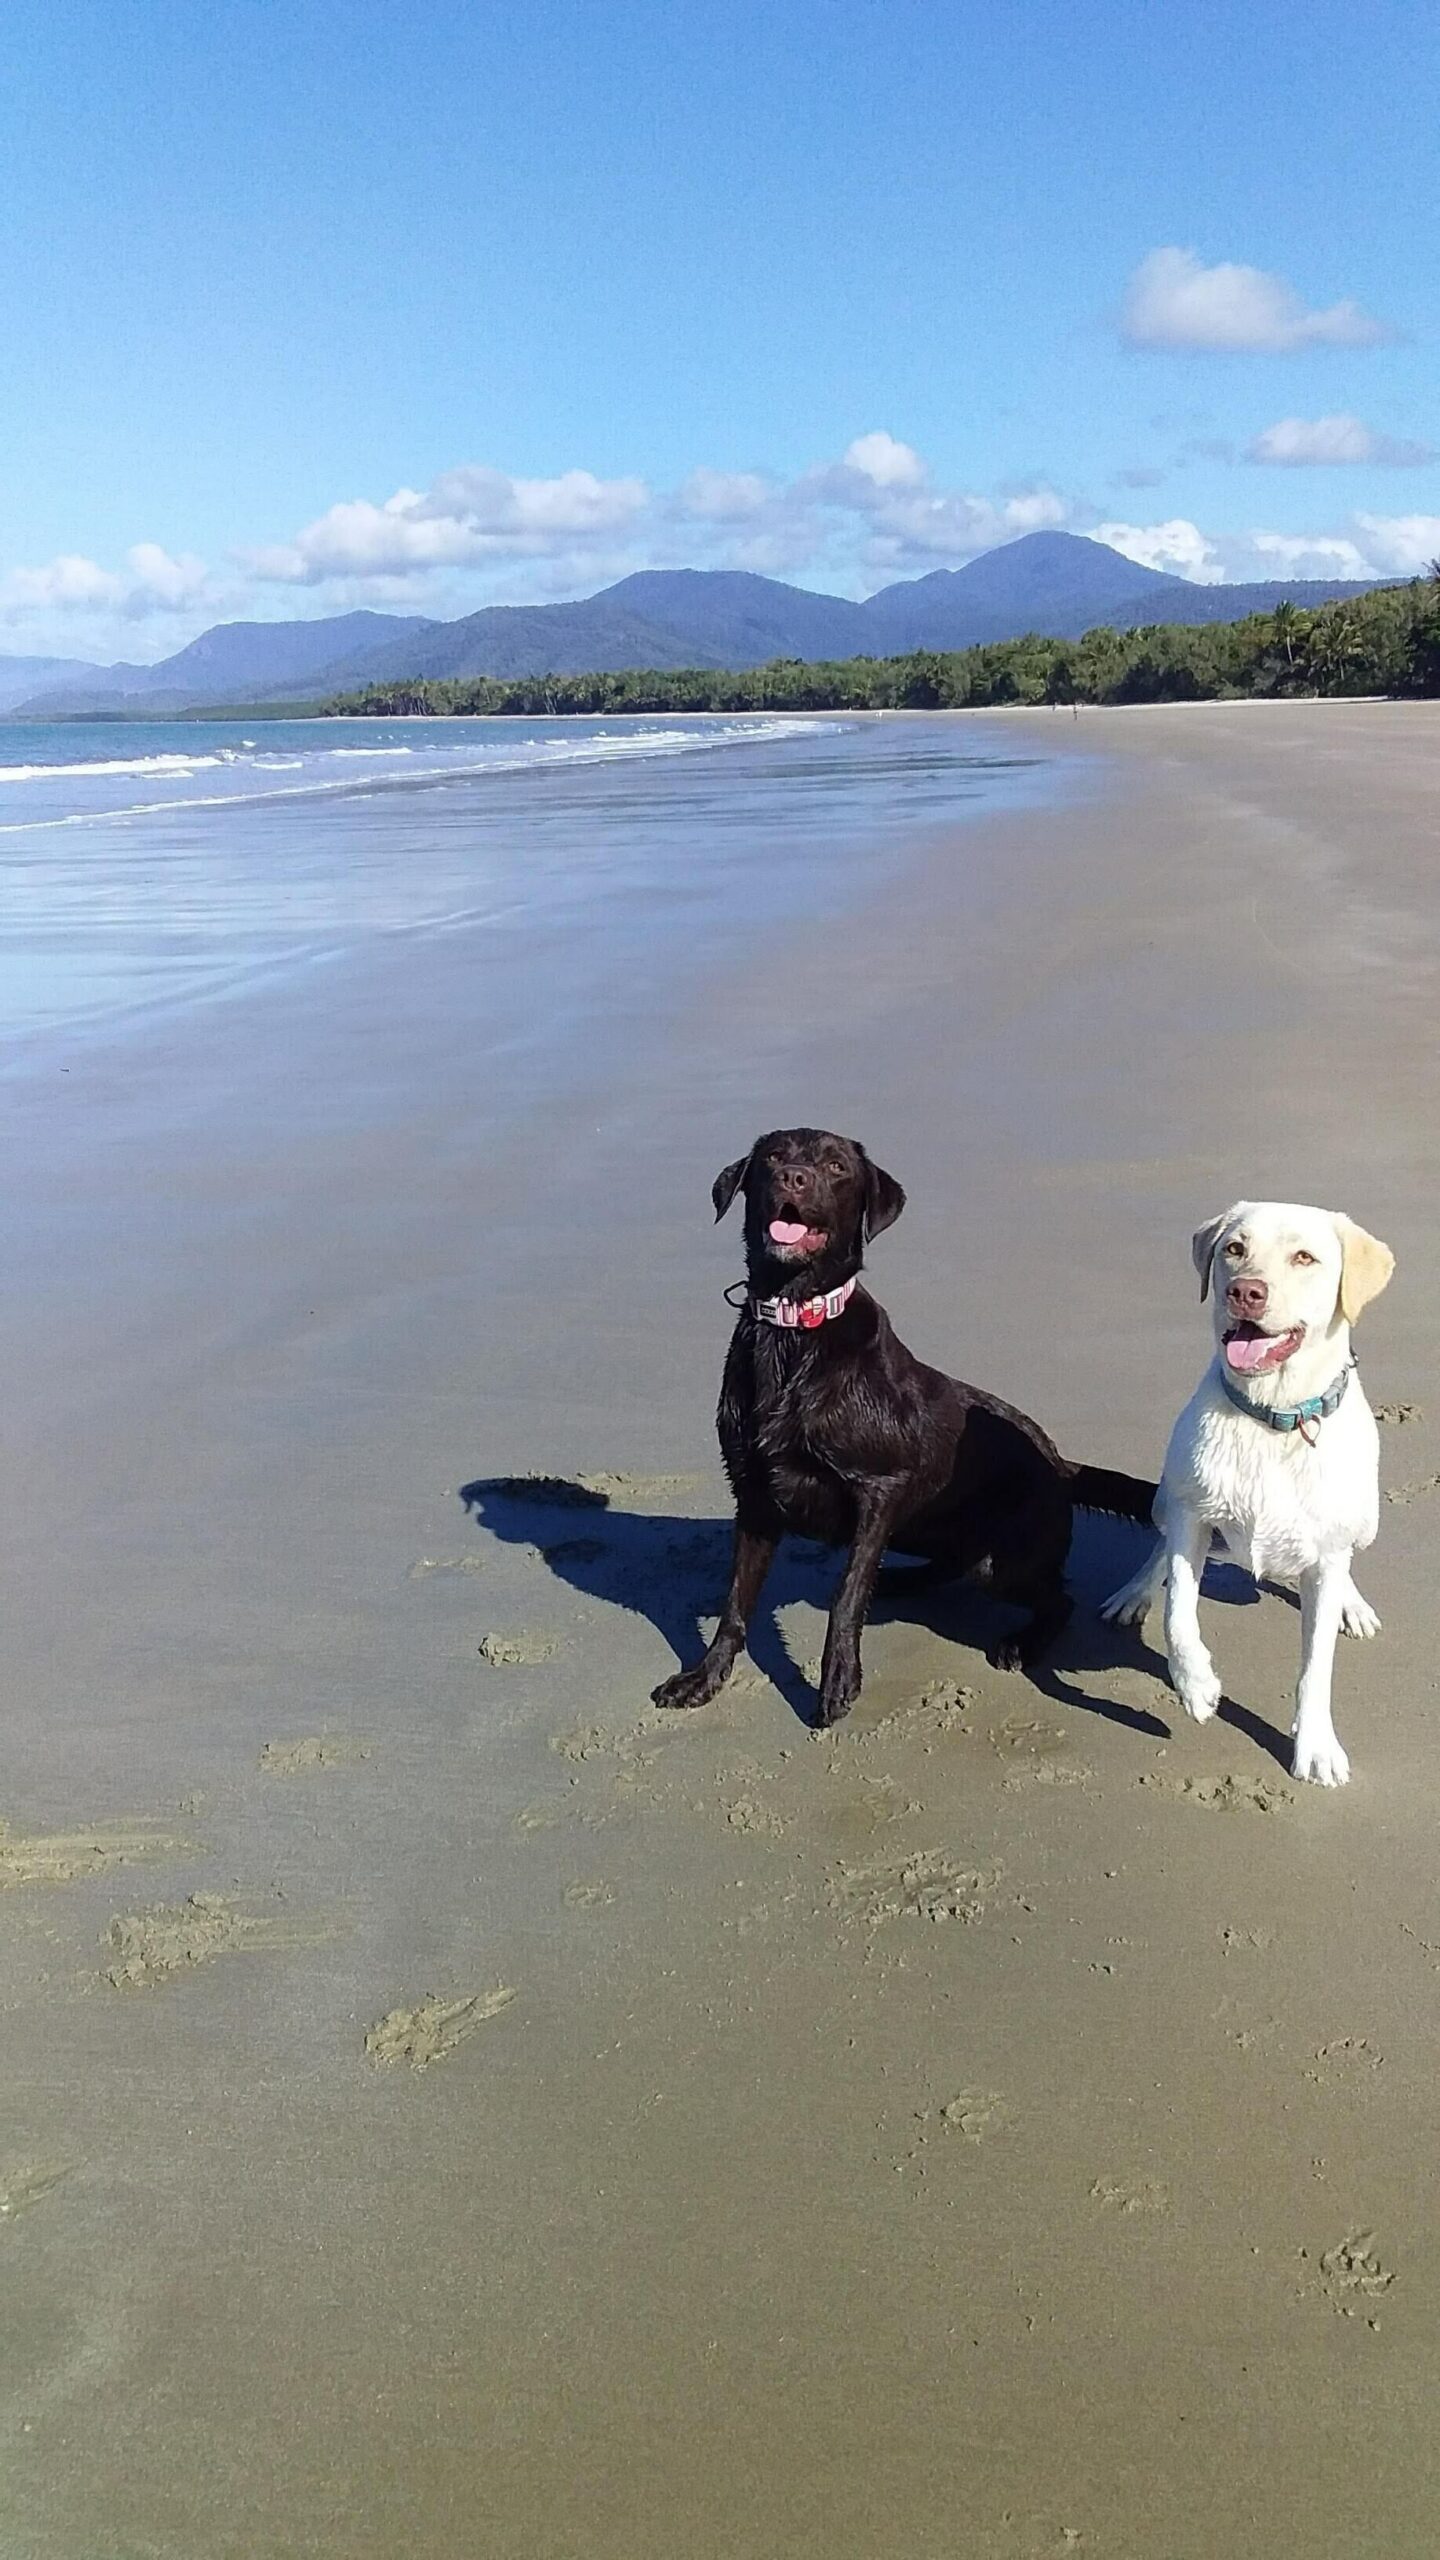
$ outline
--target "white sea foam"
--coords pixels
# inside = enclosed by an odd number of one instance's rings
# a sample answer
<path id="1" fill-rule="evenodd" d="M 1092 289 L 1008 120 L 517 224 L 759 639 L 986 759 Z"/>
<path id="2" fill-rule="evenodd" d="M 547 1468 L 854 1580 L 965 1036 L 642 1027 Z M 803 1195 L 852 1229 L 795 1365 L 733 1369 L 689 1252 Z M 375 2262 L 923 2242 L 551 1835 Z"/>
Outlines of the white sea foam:
<path id="1" fill-rule="evenodd" d="M 219 768 L 238 769 L 256 777 L 252 788 L 93 808 L 87 807 L 0 823 L 0 836 L 119 822 L 188 809 L 214 809 L 408 789 L 419 786 L 479 780 L 490 774 L 523 771 L 543 763 L 586 764 L 692 753 L 731 745 L 762 744 L 797 735 L 820 734 L 848 723 L 822 718 L 764 716 L 691 728 L 533 738 L 473 755 L 470 740 L 437 742 L 434 747 L 316 748 L 311 757 L 246 756 L 231 748 L 193 757 L 175 754 L 103 762 L 0 768 L 0 780 L 56 781 L 128 775 L 177 779 Z M 315 769 L 336 758 L 405 757 L 447 755 L 447 762 L 411 764 L 404 774 L 359 774 L 273 786 L 268 783 L 270 773 Z"/>
<path id="2" fill-rule="evenodd" d="M 19 783 L 81 777 L 106 778 L 134 775 L 184 775 L 237 760 L 234 750 L 202 755 L 167 754 L 104 761 L 79 759 L 64 763 L 0 766 L 0 782 Z"/>

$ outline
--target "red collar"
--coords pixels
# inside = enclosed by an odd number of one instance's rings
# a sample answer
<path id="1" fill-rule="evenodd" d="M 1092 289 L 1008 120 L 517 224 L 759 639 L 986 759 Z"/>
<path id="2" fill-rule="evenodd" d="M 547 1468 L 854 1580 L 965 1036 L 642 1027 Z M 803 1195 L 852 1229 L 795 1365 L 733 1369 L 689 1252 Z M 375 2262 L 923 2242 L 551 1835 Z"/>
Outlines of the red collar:
<path id="1" fill-rule="evenodd" d="M 753 1312 L 762 1321 L 780 1328 L 813 1330 L 843 1313 L 857 1285 L 858 1274 L 853 1276 L 830 1292 L 802 1301 L 781 1297 L 751 1301 Z"/>

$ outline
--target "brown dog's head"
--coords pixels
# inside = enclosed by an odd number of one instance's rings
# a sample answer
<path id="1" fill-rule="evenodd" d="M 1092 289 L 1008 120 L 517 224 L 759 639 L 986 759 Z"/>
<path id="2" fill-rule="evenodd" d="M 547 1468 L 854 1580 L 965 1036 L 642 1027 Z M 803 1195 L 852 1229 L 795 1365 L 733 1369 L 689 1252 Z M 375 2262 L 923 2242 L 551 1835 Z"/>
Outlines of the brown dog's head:
<path id="1" fill-rule="evenodd" d="M 751 1288 L 757 1296 L 805 1297 L 830 1290 L 860 1268 L 865 1243 L 896 1221 L 905 1203 L 904 1189 L 851 1139 L 811 1127 L 774 1131 L 756 1140 L 748 1155 L 723 1168 L 711 1190 L 717 1220 L 725 1215 L 739 1189 L 744 1191 L 747 1264 Z"/>

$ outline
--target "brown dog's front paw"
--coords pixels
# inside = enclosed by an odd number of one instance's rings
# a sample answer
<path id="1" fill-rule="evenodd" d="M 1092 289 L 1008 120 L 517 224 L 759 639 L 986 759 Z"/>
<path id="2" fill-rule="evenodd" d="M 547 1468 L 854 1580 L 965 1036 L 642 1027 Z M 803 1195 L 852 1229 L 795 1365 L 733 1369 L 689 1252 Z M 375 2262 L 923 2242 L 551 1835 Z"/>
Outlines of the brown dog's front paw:
<path id="1" fill-rule="evenodd" d="M 860 1668 L 858 1662 L 828 1669 L 822 1679 L 814 1722 L 817 1729 L 831 1728 L 847 1716 L 860 1692 L 861 1682 Z"/>
<path id="2" fill-rule="evenodd" d="M 706 1657 L 699 1663 L 668 1678 L 651 1692 L 652 1703 L 661 1709 L 682 1710 L 697 1708 L 709 1702 L 718 1692 L 728 1675 L 730 1663 L 714 1664 Z"/>
<path id="3" fill-rule="evenodd" d="M 993 1667 L 1002 1671 L 1012 1672 L 1024 1670 L 1027 1666 L 1027 1654 L 1025 1645 L 1018 1634 L 999 1639 L 991 1649 L 988 1657 Z"/>

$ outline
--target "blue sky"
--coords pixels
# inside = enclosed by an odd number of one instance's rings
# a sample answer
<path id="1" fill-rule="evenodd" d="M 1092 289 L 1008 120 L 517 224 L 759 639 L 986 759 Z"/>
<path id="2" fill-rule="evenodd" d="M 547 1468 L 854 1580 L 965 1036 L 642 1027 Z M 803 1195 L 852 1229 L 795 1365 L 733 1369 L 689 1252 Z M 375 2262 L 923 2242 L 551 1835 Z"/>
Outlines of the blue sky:
<path id="1" fill-rule="evenodd" d="M 1027 1 L 1002 11 L 957 0 L 654 0 L 287 1 L 12 0 L 0 121 L 6 252 L 0 264 L 0 650 L 157 658 L 217 618 L 330 613 L 361 603 L 434 614 L 585 592 L 645 564 L 735 565 L 858 594 L 1048 523 L 1099 533 L 1139 558 L 1198 577 L 1408 572 L 1440 549 L 1435 223 L 1440 160 L 1440 12 L 1378 1 Z"/>

